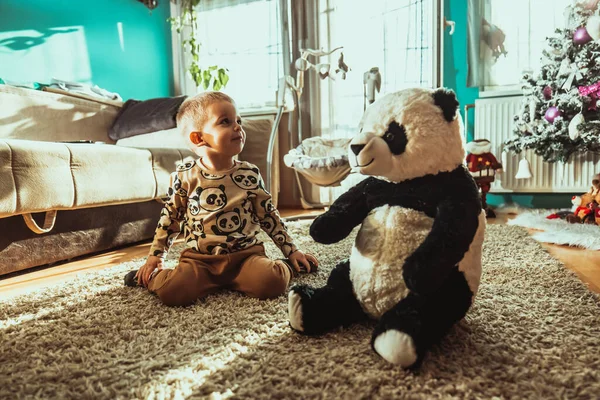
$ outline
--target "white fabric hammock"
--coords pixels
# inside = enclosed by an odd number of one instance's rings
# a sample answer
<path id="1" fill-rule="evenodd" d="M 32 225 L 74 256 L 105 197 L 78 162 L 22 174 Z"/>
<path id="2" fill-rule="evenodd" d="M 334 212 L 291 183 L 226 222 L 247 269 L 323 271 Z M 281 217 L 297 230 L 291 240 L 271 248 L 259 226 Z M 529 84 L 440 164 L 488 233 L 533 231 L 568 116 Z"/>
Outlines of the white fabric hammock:
<path id="1" fill-rule="evenodd" d="M 296 148 L 289 151 L 284 157 L 284 162 L 286 166 L 294 169 L 306 177 L 308 181 L 319 186 L 339 186 L 340 182 L 349 174 L 351 169 L 347 156 L 348 148 L 351 139 L 327 139 L 320 137 L 313 137 L 306 139 Z"/>

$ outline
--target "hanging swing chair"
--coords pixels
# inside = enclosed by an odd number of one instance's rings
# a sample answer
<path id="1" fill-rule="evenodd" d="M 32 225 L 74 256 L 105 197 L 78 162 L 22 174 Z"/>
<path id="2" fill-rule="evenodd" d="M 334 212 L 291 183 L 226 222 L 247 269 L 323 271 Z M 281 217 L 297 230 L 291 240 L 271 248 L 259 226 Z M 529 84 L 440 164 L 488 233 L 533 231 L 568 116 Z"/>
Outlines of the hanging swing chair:
<path id="1" fill-rule="evenodd" d="M 335 186 L 340 186 L 340 182 L 346 178 L 350 172 L 351 168 L 348 160 L 347 151 L 351 139 L 328 139 L 321 137 L 311 137 L 302 141 L 300 145 L 295 148 L 290 150 L 284 157 L 284 162 L 287 167 L 292 168 L 304 176 L 307 180 L 313 184 L 324 187 Z"/>

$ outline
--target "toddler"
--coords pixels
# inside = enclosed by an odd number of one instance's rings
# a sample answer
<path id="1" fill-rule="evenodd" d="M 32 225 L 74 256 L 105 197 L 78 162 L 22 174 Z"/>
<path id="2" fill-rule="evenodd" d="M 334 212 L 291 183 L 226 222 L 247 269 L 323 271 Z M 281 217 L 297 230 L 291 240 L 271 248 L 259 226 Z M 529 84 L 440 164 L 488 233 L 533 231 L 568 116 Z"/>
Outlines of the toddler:
<path id="1" fill-rule="evenodd" d="M 163 303 L 170 306 L 186 306 L 207 295 L 221 289 L 235 290 L 260 299 L 276 297 L 286 292 L 289 282 L 295 273 L 314 271 L 319 264 L 315 257 L 304 253 L 296 247 L 271 200 L 271 195 L 266 191 L 258 168 L 250 163 L 236 160 L 236 156 L 242 151 L 246 136 L 233 99 L 221 92 L 204 92 L 183 102 L 177 114 L 177 126 L 199 158 L 179 166 L 171 176 L 168 197 L 162 210 L 148 259 L 139 270 L 129 272 L 125 277 L 125 286 L 145 286 L 158 296 Z M 175 269 L 163 269 L 163 261 L 172 243 L 182 230 L 186 246 L 180 257 Z M 281 250 L 286 259 L 272 260 L 266 256 L 263 244 L 255 236 L 263 229 Z"/>

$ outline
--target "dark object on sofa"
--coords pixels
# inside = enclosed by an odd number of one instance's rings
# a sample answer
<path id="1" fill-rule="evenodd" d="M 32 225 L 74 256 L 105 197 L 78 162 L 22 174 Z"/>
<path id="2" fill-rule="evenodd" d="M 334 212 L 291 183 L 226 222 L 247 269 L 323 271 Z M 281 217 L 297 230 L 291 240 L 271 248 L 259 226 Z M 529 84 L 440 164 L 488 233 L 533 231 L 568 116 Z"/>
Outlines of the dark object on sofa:
<path id="1" fill-rule="evenodd" d="M 113 124 L 110 128 L 108 135 L 112 140 L 116 140 L 141 134 L 170 129 L 176 127 L 176 116 L 181 103 L 185 100 L 187 96 L 158 98 L 141 101 L 132 99 L 126 101 L 117 115 Z"/>

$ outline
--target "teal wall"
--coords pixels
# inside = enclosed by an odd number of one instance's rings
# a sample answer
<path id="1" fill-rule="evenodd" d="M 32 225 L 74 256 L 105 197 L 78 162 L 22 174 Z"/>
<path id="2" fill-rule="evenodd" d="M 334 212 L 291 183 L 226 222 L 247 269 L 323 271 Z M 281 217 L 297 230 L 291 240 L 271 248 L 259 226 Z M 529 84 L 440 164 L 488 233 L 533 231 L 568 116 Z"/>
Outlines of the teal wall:
<path id="1" fill-rule="evenodd" d="M 464 105 L 473 103 L 479 96 L 479 89 L 466 87 L 467 75 L 467 0 L 444 0 L 445 17 L 456 22 L 455 31 L 451 37 L 448 33 L 450 28 L 445 30 L 444 45 L 444 85 L 455 90 L 461 105 L 461 113 L 464 119 Z M 530 208 L 571 208 L 571 196 L 576 193 L 565 193 L 561 194 L 519 194 L 497 195 L 489 194 L 486 201 L 492 206 L 503 204 L 517 204 Z M 467 141 L 473 140 L 474 113 L 472 108 L 468 114 L 468 124 Z"/>
<path id="2" fill-rule="evenodd" d="M 0 0 L 0 78 L 11 81 L 48 83 L 52 77 L 64 80 L 95 84 L 109 91 L 119 93 L 125 101 L 130 98 L 144 99 L 174 95 L 170 27 L 166 20 L 169 16 L 169 0 L 159 0 L 159 7 L 151 12 L 141 3 L 135 0 Z"/>

